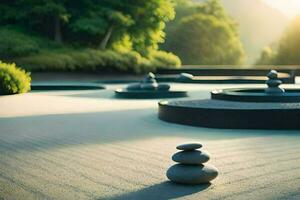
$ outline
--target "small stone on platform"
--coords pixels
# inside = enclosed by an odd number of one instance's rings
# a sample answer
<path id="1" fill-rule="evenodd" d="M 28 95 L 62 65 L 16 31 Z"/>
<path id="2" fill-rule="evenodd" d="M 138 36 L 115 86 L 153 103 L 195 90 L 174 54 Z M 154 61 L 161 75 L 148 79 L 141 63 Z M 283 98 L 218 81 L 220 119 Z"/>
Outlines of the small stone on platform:
<path id="1" fill-rule="evenodd" d="M 163 91 L 168 91 L 170 89 L 170 85 L 166 84 L 159 84 L 157 88 L 158 90 Z"/>

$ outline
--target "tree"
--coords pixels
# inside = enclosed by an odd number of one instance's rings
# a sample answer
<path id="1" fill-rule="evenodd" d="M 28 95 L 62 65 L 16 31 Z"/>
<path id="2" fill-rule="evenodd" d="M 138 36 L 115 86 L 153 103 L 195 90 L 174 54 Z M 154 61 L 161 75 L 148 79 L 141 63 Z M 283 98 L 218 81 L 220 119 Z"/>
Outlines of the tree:
<path id="1" fill-rule="evenodd" d="M 236 23 L 228 16 L 226 14 L 220 2 L 216 0 L 210 0 L 191 9 L 192 14 L 184 17 L 178 22 L 172 33 L 168 32 L 169 35 L 165 44 L 164 49 L 173 52 L 179 56 L 185 64 L 204 64 L 208 65 L 215 64 L 242 64 L 244 60 L 244 51 L 240 41 Z"/>
<path id="2" fill-rule="evenodd" d="M 290 23 L 282 37 L 279 43 L 277 54 L 274 60 L 275 64 L 287 65 L 300 64 L 300 36 L 300 16 L 298 16 Z"/>
<path id="3" fill-rule="evenodd" d="M 0 25 L 14 24 L 37 32 L 43 35 L 47 35 L 54 40 L 61 43 L 64 35 L 67 43 L 86 45 L 103 49 L 113 46 L 114 43 L 118 43 L 126 37 L 131 43 L 130 47 L 144 55 L 148 55 L 152 50 L 156 50 L 158 46 L 157 44 L 164 41 L 164 31 L 165 23 L 173 18 L 175 14 L 172 0 L 112 0 L 78 0 L 74 1 L 70 0 L 3 0 L 0 4 L 0 10 L 3 17 L 0 20 Z"/>
<path id="4" fill-rule="evenodd" d="M 130 27 L 128 30 L 130 34 L 132 41 L 133 45 L 133 49 L 139 52 L 143 55 L 148 55 L 154 50 L 158 50 L 158 43 L 164 42 L 165 34 L 163 30 L 166 22 L 174 18 L 175 14 L 174 9 L 174 5 L 171 0 L 138 0 L 140 1 L 132 0 L 127 0 L 126 5 L 136 5 L 134 6 L 130 6 L 130 11 L 131 15 L 135 22 L 135 25 Z"/>
<path id="5" fill-rule="evenodd" d="M 157 43 L 163 42 L 164 34 L 163 30 L 166 21 L 171 20 L 174 16 L 174 6 L 171 0 L 141 0 L 137 1 L 133 0 L 125 0 L 121 1 L 117 0 L 82 0 L 77 2 L 77 4 L 72 3 L 70 4 L 71 16 L 70 23 L 71 31 L 79 34 L 88 36 L 90 38 L 92 37 L 94 41 L 98 41 L 100 49 L 106 49 L 109 45 L 112 46 L 112 44 L 123 40 L 129 36 L 131 44 L 132 49 L 146 55 L 153 49 L 157 49 Z"/>
<path id="6" fill-rule="evenodd" d="M 62 43 L 62 24 L 68 21 L 68 13 L 65 7 L 66 0 L 12 0 L 0 4 L 0 9 L 5 17 L 4 16 L 3 21 L 0 21 L 1 24 L 11 24 L 13 23 L 41 33 L 45 35 L 49 35 L 51 37 L 57 42 Z"/>
<path id="7" fill-rule="evenodd" d="M 270 65 L 274 63 L 274 59 L 275 55 L 274 51 L 269 47 L 265 47 L 262 51 L 260 56 L 258 60 L 256 62 L 257 65 Z"/>
<path id="8" fill-rule="evenodd" d="M 28 25 L 32 27 L 33 29 L 41 32 L 44 34 L 50 33 L 50 38 L 51 36 L 55 42 L 62 43 L 63 41 L 62 25 L 68 21 L 68 12 L 65 6 L 66 0 L 24 0 L 19 2 L 22 3 L 26 16 L 24 17 L 24 21 L 27 20 L 29 21 Z"/>
<path id="9" fill-rule="evenodd" d="M 106 49 L 110 40 L 120 29 L 125 28 L 133 24 L 133 19 L 132 21 L 131 16 L 121 12 L 113 8 L 114 1 L 100 0 L 80 0 L 82 1 L 70 2 L 68 8 L 71 14 L 70 25 L 70 30 L 71 34 L 77 34 L 84 38 L 89 38 L 93 44 L 94 40 L 99 49 Z"/>

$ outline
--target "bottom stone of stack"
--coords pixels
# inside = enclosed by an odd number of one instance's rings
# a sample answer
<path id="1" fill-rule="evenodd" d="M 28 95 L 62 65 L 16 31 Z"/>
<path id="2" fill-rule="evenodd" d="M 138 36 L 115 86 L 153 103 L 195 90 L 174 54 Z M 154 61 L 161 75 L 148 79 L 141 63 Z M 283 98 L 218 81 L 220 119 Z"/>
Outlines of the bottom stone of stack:
<path id="1" fill-rule="evenodd" d="M 179 164 L 175 164 L 169 168 L 166 175 L 167 175 L 168 179 L 176 183 L 187 184 L 192 184 L 190 185 L 198 184 L 202 184 L 210 182 L 218 176 L 218 169 L 211 165 L 191 165 Z"/>

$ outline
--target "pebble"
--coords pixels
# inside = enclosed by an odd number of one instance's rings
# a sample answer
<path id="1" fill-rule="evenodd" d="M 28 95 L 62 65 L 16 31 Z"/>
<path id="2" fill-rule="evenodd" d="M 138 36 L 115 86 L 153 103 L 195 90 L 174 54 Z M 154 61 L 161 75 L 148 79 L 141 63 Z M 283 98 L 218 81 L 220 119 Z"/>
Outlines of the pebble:
<path id="1" fill-rule="evenodd" d="M 158 90 L 163 91 L 168 91 L 170 89 L 170 85 L 166 84 L 159 84 L 157 88 Z"/>
<path id="2" fill-rule="evenodd" d="M 270 87 L 277 87 L 282 84 L 282 81 L 278 79 L 276 80 L 274 79 L 270 79 L 266 81 L 266 84 Z"/>
<path id="3" fill-rule="evenodd" d="M 168 170 L 166 176 L 172 181 L 177 183 L 194 185 L 195 184 L 202 184 L 210 182 L 218 176 L 218 170 L 214 166 L 208 165 L 200 165 L 202 166 L 196 165 L 191 165 L 178 164 L 171 166 Z"/>
<path id="4" fill-rule="evenodd" d="M 275 70 L 271 70 L 267 75 L 268 78 L 271 79 L 277 79 L 278 77 L 278 72 Z"/>
<path id="5" fill-rule="evenodd" d="M 194 76 L 191 74 L 185 73 L 181 73 L 179 76 L 179 80 L 186 81 L 184 80 L 189 80 L 193 79 Z"/>
<path id="6" fill-rule="evenodd" d="M 207 152 L 201 151 L 203 152 L 199 151 L 195 150 L 196 151 L 181 151 L 176 153 L 172 156 L 172 160 L 179 163 L 185 164 L 198 165 L 206 162 L 209 161 L 210 157 L 210 156 Z"/>
<path id="7" fill-rule="evenodd" d="M 147 78 L 143 80 L 143 82 L 144 84 L 149 83 L 157 83 L 156 79 L 147 79 Z"/>
<path id="8" fill-rule="evenodd" d="M 156 78 L 154 73 L 150 72 L 149 72 L 147 76 L 148 78 L 155 79 Z"/>
<path id="9" fill-rule="evenodd" d="M 198 149 L 202 147 L 202 144 L 198 143 L 187 143 L 179 145 L 176 147 L 178 150 L 189 151 L 190 151 Z"/>
<path id="10" fill-rule="evenodd" d="M 281 94 L 285 92 L 285 90 L 281 88 L 277 87 L 270 87 L 266 89 L 265 88 L 265 92 L 269 94 Z"/>

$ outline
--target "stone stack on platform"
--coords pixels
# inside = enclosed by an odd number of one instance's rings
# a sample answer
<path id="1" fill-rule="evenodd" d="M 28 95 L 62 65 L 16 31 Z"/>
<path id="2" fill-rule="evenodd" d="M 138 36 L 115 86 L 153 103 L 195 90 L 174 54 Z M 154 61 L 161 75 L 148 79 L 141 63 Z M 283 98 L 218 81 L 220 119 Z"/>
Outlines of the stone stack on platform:
<path id="1" fill-rule="evenodd" d="M 196 150 L 201 148 L 203 146 L 199 143 L 188 143 L 177 146 L 177 150 L 181 150 L 172 156 L 172 161 L 179 163 L 174 165 L 169 168 L 166 175 L 172 181 L 177 183 L 194 185 L 195 184 L 203 184 L 208 183 L 214 179 L 218 176 L 218 170 L 214 166 L 210 165 L 205 165 L 203 164 L 210 160 L 210 154 L 204 151 Z"/>
<path id="2" fill-rule="evenodd" d="M 167 98 L 173 98 L 186 97 L 188 92 L 184 91 L 176 91 L 169 89 L 172 87 L 168 84 L 164 83 L 158 83 L 154 74 L 150 73 L 145 76 L 144 80 L 138 83 L 129 84 L 126 88 L 122 89 L 117 89 L 115 92 L 115 96 L 119 98 L 131 98 L 136 99 Z"/>
<path id="3" fill-rule="evenodd" d="M 278 72 L 274 70 L 272 70 L 267 74 L 268 80 L 267 79 L 266 83 L 268 86 L 268 88 L 266 88 L 265 92 L 269 94 L 280 94 L 285 92 L 285 90 L 279 87 L 282 83 L 282 82 L 278 77 Z"/>
<path id="4" fill-rule="evenodd" d="M 136 90 L 151 90 L 168 91 L 170 89 L 170 85 L 168 84 L 158 84 L 155 78 L 155 76 L 154 74 L 150 72 L 144 79 L 141 83 L 136 83 L 130 84 L 127 86 L 127 90 L 135 91 Z"/>

